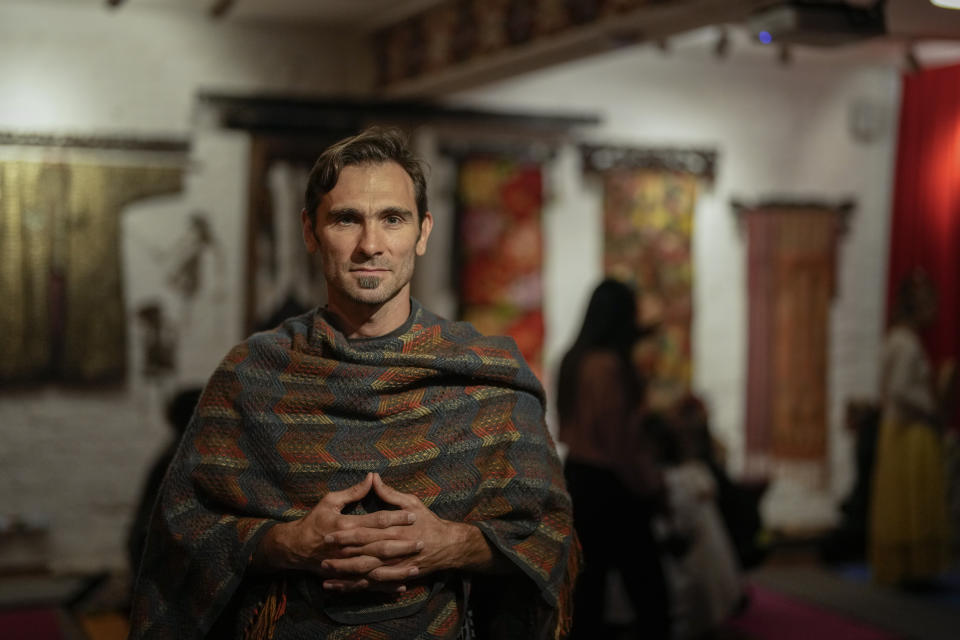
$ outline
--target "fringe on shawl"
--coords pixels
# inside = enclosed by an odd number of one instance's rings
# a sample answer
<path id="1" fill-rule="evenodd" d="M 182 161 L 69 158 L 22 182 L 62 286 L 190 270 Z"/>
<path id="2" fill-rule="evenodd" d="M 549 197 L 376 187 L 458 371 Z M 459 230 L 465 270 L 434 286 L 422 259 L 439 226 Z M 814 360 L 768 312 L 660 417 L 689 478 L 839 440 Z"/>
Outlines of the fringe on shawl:
<path id="1" fill-rule="evenodd" d="M 569 552 L 567 556 L 565 574 L 558 597 L 558 610 L 557 622 L 554 633 L 554 640 L 561 640 L 569 636 L 572 629 L 573 617 L 573 596 L 576 580 L 579 574 L 582 557 L 582 550 L 578 539 L 574 532 Z"/>
<path id="2" fill-rule="evenodd" d="M 254 617 L 244 634 L 244 640 L 272 640 L 279 620 L 285 613 L 287 600 L 286 593 L 286 581 L 284 580 L 272 585 L 263 603 L 254 613 Z"/>

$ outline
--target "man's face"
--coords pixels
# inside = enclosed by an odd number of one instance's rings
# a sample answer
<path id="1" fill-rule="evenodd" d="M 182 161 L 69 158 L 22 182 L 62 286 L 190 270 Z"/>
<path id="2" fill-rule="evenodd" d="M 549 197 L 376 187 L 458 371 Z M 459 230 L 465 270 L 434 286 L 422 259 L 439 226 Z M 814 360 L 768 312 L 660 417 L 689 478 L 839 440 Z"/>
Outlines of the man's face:
<path id="1" fill-rule="evenodd" d="M 414 269 L 415 257 L 424 254 L 432 225 L 432 216 L 427 212 L 421 225 L 418 221 L 413 182 L 404 169 L 394 162 L 347 166 L 341 171 L 335 187 L 323 197 L 317 210 L 315 227 L 304 210 L 301 217 L 305 242 L 309 253 L 320 252 L 331 304 L 342 306 L 349 303 L 374 306 L 384 304 L 403 292 L 409 295 L 409 285 Z"/>

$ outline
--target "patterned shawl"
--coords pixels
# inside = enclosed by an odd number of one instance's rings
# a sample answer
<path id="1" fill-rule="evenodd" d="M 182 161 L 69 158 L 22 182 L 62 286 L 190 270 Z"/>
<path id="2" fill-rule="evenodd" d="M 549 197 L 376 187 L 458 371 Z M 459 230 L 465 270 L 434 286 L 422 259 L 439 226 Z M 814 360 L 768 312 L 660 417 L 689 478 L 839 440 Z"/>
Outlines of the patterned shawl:
<path id="1" fill-rule="evenodd" d="M 222 633 L 230 637 L 324 637 L 335 631 L 338 638 L 455 637 L 462 623 L 465 599 L 477 606 L 477 586 L 470 597 L 470 577 L 439 572 L 412 583 L 404 594 L 332 594 L 322 591 L 320 578 L 306 573 L 267 576 L 245 571 L 260 539 L 273 523 L 301 518 L 329 491 L 345 489 L 375 470 L 395 489 L 416 495 L 441 518 L 473 524 L 528 580 L 504 578 L 493 583 L 502 600 L 487 615 L 511 617 L 528 626 L 525 635 L 563 636 L 569 627 L 571 593 L 579 551 L 573 535 L 571 507 L 556 452 L 543 420 L 543 390 L 509 338 L 483 338 L 467 323 L 446 322 L 414 302 L 406 324 L 386 337 L 348 340 L 320 310 L 292 318 L 273 331 L 256 334 L 229 353 L 211 378 L 166 479 L 152 522 L 133 602 L 131 638 L 191 638 Z M 385 508 L 366 500 L 356 505 L 356 514 Z"/>

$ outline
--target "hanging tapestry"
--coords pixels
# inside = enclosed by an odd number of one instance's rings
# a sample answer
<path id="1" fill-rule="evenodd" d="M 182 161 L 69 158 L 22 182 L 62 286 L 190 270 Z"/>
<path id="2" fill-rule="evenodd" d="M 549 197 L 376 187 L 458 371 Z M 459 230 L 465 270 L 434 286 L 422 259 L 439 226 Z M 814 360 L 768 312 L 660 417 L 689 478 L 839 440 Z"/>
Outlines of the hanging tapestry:
<path id="1" fill-rule="evenodd" d="M 272 329 L 286 319 L 326 302 L 326 287 L 319 260 L 307 253 L 304 247 L 299 215 L 309 174 L 319 152 L 340 138 L 353 133 L 333 131 L 323 135 L 299 135 L 259 134 L 253 137 L 251 148 L 246 272 L 245 331 L 250 332 Z"/>
<path id="2" fill-rule="evenodd" d="M 543 254 L 543 236 L 541 222 L 543 195 L 541 168 L 538 164 L 497 156 L 463 157 L 459 162 L 457 223 L 460 305 L 460 317 L 474 324 L 482 334 L 507 334 L 515 339 L 522 354 L 542 381 L 542 353 L 544 334 L 542 266 Z"/>
<path id="3" fill-rule="evenodd" d="M 795 470 L 819 483 L 825 481 L 827 447 L 828 401 L 827 391 L 830 305 L 836 289 L 836 247 L 842 223 L 841 209 L 807 206 L 776 205 L 742 209 L 748 236 L 748 369 L 746 433 L 747 467 L 750 472 L 766 474 L 773 468 Z"/>
<path id="4" fill-rule="evenodd" d="M 666 407 L 689 390 L 692 370 L 691 340 L 693 271 L 691 253 L 694 209 L 697 195 L 697 176 L 691 173 L 651 169 L 615 169 L 604 172 L 604 270 L 606 274 L 634 285 L 640 297 L 640 322 L 658 327 L 654 336 L 639 345 L 638 363 L 648 378 L 648 400 L 652 406 Z"/>
<path id="5" fill-rule="evenodd" d="M 117 381 L 124 375 L 126 360 L 126 324 L 122 291 L 119 232 L 120 216 L 125 206 L 139 199 L 181 190 L 182 168 L 165 166 L 136 167 L 69 163 L 5 161 L 0 162 L 0 301 L 0 337 L 3 356 L 0 360 L 0 384 L 42 381 L 85 383 Z"/>

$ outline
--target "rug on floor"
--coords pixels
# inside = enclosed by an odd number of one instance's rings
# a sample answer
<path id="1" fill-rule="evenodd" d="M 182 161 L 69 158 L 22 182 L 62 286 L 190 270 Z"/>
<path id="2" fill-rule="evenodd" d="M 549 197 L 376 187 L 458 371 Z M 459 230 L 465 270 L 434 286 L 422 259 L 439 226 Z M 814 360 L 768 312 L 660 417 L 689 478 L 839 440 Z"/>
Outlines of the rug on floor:
<path id="1" fill-rule="evenodd" d="M 750 586 L 749 591 L 751 600 L 749 606 L 744 613 L 728 622 L 724 627 L 747 636 L 753 640 L 838 640 L 902 640 L 898 637 L 876 628 L 762 587 Z"/>

